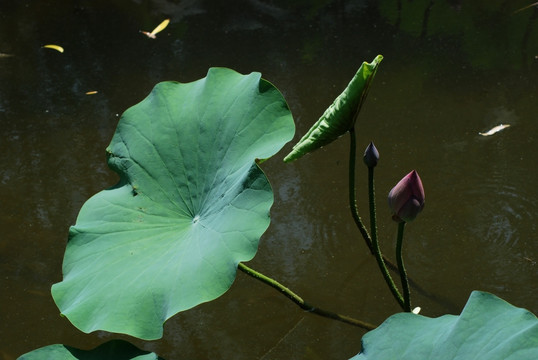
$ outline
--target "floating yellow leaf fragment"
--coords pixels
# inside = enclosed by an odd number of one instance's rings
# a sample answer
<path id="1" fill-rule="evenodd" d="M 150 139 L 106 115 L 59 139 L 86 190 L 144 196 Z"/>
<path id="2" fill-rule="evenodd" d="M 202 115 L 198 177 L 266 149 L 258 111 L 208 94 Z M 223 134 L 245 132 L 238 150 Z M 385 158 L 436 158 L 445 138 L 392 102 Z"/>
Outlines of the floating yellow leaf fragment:
<path id="1" fill-rule="evenodd" d="M 51 44 L 49 45 L 44 45 L 43 48 L 46 48 L 53 49 L 61 53 L 65 52 L 64 51 L 64 49 L 60 46 Z"/>
<path id="2" fill-rule="evenodd" d="M 89 91 L 84 94 L 88 95 L 93 95 L 98 93 L 98 91 Z"/>
<path id="3" fill-rule="evenodd" d="M 151 33 L 154 37 L 158 32 L 160 32 L 165 29 L 168 25 L 170 21 L 170 19 L 165 19 L 162 23 L 157 26 Z"/>
<path id="4" fill-rule="evenodd" d="M 170 19 L 166 19 L 158 25 L 152 32 L 140 31 L 142 33 L 150 38 L 155 39 L 156 39 L 156 34 L 160 32 L 165 29 L 168 25 L 170 21 Z"/>
<path id="5" fill-rule="evenodd" d="M 486 136 L 490 136 L 510 126 L 509 124 L 501 124 L 494 127 L 485 133 L 479 132 L 479 135 Z"/>

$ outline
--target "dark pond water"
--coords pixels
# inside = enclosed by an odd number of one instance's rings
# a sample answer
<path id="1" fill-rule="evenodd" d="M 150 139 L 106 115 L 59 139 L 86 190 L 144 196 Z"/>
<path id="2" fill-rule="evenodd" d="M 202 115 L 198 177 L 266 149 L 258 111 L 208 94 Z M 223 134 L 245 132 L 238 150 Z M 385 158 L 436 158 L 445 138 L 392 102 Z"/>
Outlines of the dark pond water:
<path id="1" fill-rule="evenodd" d="M 122 112 L 144 98 L 156 83 L 165 80 L 192 81 L 205 76 L 210 66 L 227 66 L 245 74 L 257 70 L 283 92 L 295 117 L 298 139 L 342 90 L 363 61 L 370 61 L 378 54 L 385 55 L 358 123 L 358 153 L 373 139 L 381 154 L 376 180 L 380 234 L 386 254 L 392 257 L 396 228 L 385 205 L 387 192 L 410 170 L 418 169 L 426 190 L 427 205 L 420 217 L 406 228 L 405 255 L 409 273 L 430 295 L 415 293 L 412 300 L 429 316 L 460 312 L 472 289 L 490 291 L 516 305 L 538 313 L 537 165 L 538 125 L 538 8 L 532 7 L 516 12 L 532 0 L 500 1 L 417 0 L 413 1 L 188 1 L 146 0 L 121 1 L 1 1 L 0 5 L 0 315 L 0 355 L 7 360 L 42 346 L 57 343 L 88 349 L 118 336 L 100 332 L 86 336 L 59 315 L 50 295 L 50 285 L 61 280 L 61 264 L 68 231 L 85 199 L 118 180 L 105 164 L 105 151 Z M 291 144 L 263 166 L 276 192 L 270 229 L 262 238 L 257 256 L 249 265 L 281 281 L 312 303 L 377 324 L 398 310 L 350 218 L 347 202 L 347 164 L 348 138 L 344 138 L 292 164 L 281 163 Z M 168 359 L 346 359 L 359 352 L 363 330 L 303 312 L 279 293 L 239 273 L 230 291 L 218 299 L 168 320 L 162 340 L 151 342 L 131 341 Z M 358 166 L 359 206 L 365 217 L 366 171 Z M 150 30 L 167 17 L 172 23 L 152 41 L 138 31 Z M 502 123 L 512 126 L 487 138 L 477 134 Z M 41 47 L 47 43 L 64 46 L 64 54 Z"/>

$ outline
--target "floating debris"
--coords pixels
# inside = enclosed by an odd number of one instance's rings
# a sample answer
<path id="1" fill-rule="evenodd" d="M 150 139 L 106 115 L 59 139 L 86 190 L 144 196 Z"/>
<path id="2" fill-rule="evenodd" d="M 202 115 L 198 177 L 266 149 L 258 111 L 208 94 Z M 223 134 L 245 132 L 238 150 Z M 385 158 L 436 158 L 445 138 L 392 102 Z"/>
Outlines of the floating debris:
<path id="1" fill-rule="evenodd" d="M 494 127 L 488 131 L 484 133 L 482 132 L 477 133 L 482 136 L 490 136 L 496 133 L 505 129 L 506 128 L 510 127 L 510 125 L 508 124 L 501 124 Z"/>
<path id="2" fill-rule="evenodd" d="M 43 48 L 47 48 L 55 50 L 61 53 L 65 52 L 64 51 L 63 47 L 56 45 L 50 44 L 48 45 L 44 45 Z"/>
<path id="3" fill-rule="evenodd" d="M 7 58 L 15 56 L 13 55 L 15 54 L 4 53 L 0 53 L 0 58 Z"/>
<path id="4" fill-rule="evenodd" d="M 162 23 L 157 26 L 152 32 L 140 31 L 142 33 L 148 37 L 149 38 L 156 39 L 156 34 L 160 32 L 165 29 L 168 25 L 170 21 L 170 19 L 165 19 Z"/>
<path id="5" fill-rule="evenodd" d="M 84 94 L 88 95 L 93 95 L 98 93 L 98 91 L 89 91 Z"/>

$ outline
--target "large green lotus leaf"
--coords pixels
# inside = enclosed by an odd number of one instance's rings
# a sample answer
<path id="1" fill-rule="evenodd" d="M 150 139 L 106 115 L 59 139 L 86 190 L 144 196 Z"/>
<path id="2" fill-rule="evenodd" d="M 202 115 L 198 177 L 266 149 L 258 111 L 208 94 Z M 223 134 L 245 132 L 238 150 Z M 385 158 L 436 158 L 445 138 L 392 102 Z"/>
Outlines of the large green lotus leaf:
<path id="1" fill-rule="evenodd" d="M 229 289 L 235 277 L 238 262 L 251 260 L 256 253 L 259 240 L 269 224 L 269 210 L 273 202 L 273 193 L 266 177 L 255 163 L 255 158 L 264 159 L 274 155 L 294 135 L 294 123 L 286 102 L 278 90 L 256 73 L 241 75 L 229 69 L 211 68 L 205 78 L 191 83 L 166 82 L 158 84 L 147 98 L 124 113 L 107 151 L 109 167 L 120 175 L 120 182 L 114 187 L 96 194 L 85 203 L 70 233 L 63 264 L 63 281 L 52 286 L 52 294 L 59 309 L 76 327 L 85 332 L 100 330 L 122 333 L 145 339 L 156 339 L 162 337 L 162 323 L 175 314 L 216 298 Z"/>
<path id="2" fill-rule="evenodd" d="M 45 359 L 58 360 L 163 360 L 155 354 L 141 350 L 130 343 L 123 340 L 111 340 L 91 350 L 82 350 L 65 345 L 57 344 L 40 348 L 20 356 L 17 360 L 41 360 Z"/>
<path id="3" fill-rule="evenodd" d="M 362 340 L 363 351 L 351 359 L 358 360 L 398 359 L 403 360 L 431 359 L 440 360 L 473 359 L 508 360 L 538 359 L 538 320 L 535 315 L 524 309 L 516 307 L 489 293 L 473 291 L 460 316 L 446 315 L 436 318 L 430 318 L 410 313 L 399 313 L 390 317 L 376 329 L 366 334 Z"/>
<path id="4" fill-rule="evenodd" d="M 332 142 L 347 132 L 354 126 L 357 117 L 369 91 L 371 83 L 375 75 L 379 64 L 382 60 L 384 56 L 378 55 L 371 63 L 363 62 L 356 74 L 344 90 L 326 110 L 318 120 L 300 140 L 293 148 L 291 152 L 284 158 L 284 162 L 290 162 L 299 158 L 306 154 Z"/>

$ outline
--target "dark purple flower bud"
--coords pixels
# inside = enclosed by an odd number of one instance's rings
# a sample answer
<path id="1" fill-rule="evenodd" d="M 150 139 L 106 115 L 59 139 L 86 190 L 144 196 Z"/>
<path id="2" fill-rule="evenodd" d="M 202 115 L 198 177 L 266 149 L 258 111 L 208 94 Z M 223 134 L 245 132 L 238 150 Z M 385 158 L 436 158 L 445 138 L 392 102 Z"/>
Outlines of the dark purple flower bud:
<path id="1" fill-rule="evenodd" d="M 425 195 L 421 180 L 417 172 L 413 170 L 403 178 L 398 183 L 389 193 L 388 198 L 389 206 L 393 214 L 393 220 L 400 222 L 409 222 L 413 220 L 424 207 Z"/>
<path id="2" fill-rule="evenodd" d="M 364 153 L 363 159 L 365 164 L 370 168 L 372 168 L 376 166 L 379 160 L 379 153 L 373 142 L 370 142 Z"/>

